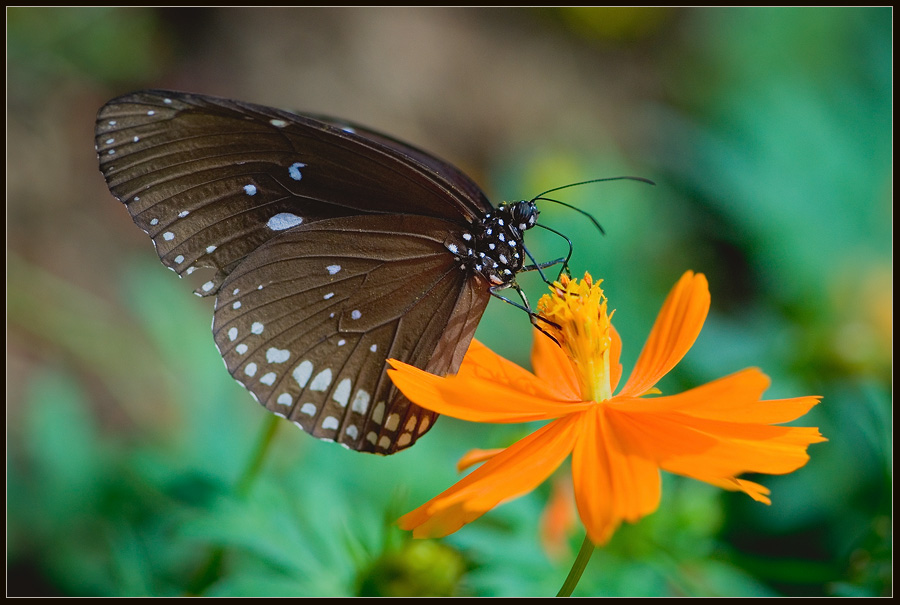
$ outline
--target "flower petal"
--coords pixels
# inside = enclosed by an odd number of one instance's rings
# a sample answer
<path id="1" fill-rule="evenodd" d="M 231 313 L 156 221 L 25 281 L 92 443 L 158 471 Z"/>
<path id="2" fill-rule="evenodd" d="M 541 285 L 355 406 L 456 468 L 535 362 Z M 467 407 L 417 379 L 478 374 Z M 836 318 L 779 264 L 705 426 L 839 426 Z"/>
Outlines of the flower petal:
<path id="1" fill-rule="evenodd" d="M 476 448 L 469 451 L 460 458 L 457 463 L 457 471 L 461 472 L 472 466 L 479 464 L 488 460 L 504 450 L 506 448 L 480 449 Z"/>
<path id="2" fill-rule="evenodd" d="M 624 396 L 639 396 L 645 393 L 680 361 L 693 344 L 698 336 L 709 310 L 710 298 L 707 281 L 704 275 L 688 271 L 682 277 L 667 297 L 629 379 L 619 395 Z"/>
<path id="3" fill-rule="evenodd" d="M 581 429 L 573 453 L 572 468 L 577 508 L 591 540 L 595 545 L 605 545 L 622 520 L 633 522 L 657 509 L 661 495 L 661 481 L 657 465 L 638 450 L 631 448 L 629 444 L 619 439 L 606 419 L 605 406 L 598 406 L 583 413 L 585 419 L 580 425 Z"/>
<path id="4" fill-rule="evenodd" d="M 438 537 L 453 533 L 465 524 L 474 520 L 501 502 L 524 494 L 533 489 L 553 473 L 571 452 L 581 414 L 576 413 L 548 424 L 499 453 L 447 490 L 399 519 L 398 523 L 402 529 L 413 530 L 415 538 Z"/>
<path id="5" fill-rule="evenodd" d="M 562 399 L 577 400 L 581 398 L 577 373 L 570 359 L 562 347 L 561 347 L 546 335 L 535 329 L 531 359 L 535 374 L 545 385 L 553 387 L 557 396 Z"/>
<path id="6" fill-rule="evenodd" d="M 786 474 L 804 466 L 809 459 L 806 449 L 810 444 L 826 441 L 814 427 L 788 427 L 731 423 L 694 419 L 696 431 L 716 436 L 716 444 L 705 453 L 673 456 L 663 461 L 661 467 L 671 472 L 704 480 L 710 477 L 732 477 L 748 472 L 772 474 Z"/>
<path id="7" fill-rule="evenodd" d="M 808 445 L 824 440 L 815 428 L 773 426 L 762 424 L 730 422 L 700 418 L 677 412 L 633 413 L 625 406 L 608 406 L 607 416 L 613 431 L 621 440 L 655 461 L 665 470 L 706 481 L 716 478 L 727 479 L 746 472 L 781 474 L 793 471 L 805 464 L 808 459 L 806 452 Z"/>
<path id="8" fill-rule="evenodd" d="M 793 420 L 807 413 L 821 399 L 815 396 L 775 400 L 759 400 L 770 383 L 770 379 L 757 368 L 749 368 L 679 394 L 649 398 L 636 399 L 614 398 L 631 413 L 653 413 L 676 411 L 700 418 L 742 423 L 778 424 Z"/>
<path id="9" fill-rule="evenodd" d="M 552 482 L 551 492 L 539 522 L 540 541 L 545 551 L 551 559 L 557 560 L 569 554 L 569 538 L 575 533 L 577 524 L 577 513 L 575 505 L 571 475 L 557 475 Z"/>
<path id="10" fill-rule="evenodd" d="M 755 500 L 771 506 L 771 499 L 767 496 L 771 493 L 769 489 L 762 485 L 754 482 L 735 478 L 726 479 L 712 478 L 700 479 L 718 487 L 731 491 L 743 491 Z"/>
<path id="11" fill-rule="evenodd" d="M 472 340 L 457 375 L 463 378 L 472 378 L 490 381 L 509 386 L 519 391 L 551 399 L 557 399 L 551 386 L 540 380 L 532 373 L 492 351 L 480 341 Z"/>
<path id="12" fill-rule="evenodd" d="M 617 387 L 622 375 L 623 368 L 620 359 L 622 344 L 621 338 L 614 326 L 610 323 L 610 337 L 611 341 L 609 357 L 610 361 L 610 375 L 609 380 L 611 390 L 614 392 Z"/>
<path id="13" fill-rule="evenodd" d="M 568 401 L 548 398 L 545 388 L 532 389 L 538 381 L 534 376 L 509 362 L 495 368 L 485 368 L 479 365 L 464 363 L 459 374 L 455 376 L 439 377 L 394 359 L 388 359 L 393 368 L 387 372 L 396 386 L 412 401 L 420 406 L 438 413 L 469 421 L 507 423 L 552 419 L 595 405 L 591 402 Z M 508 382 L 511 373 L 516 374 L 516 379 Z M 508 366 L 519 368 L 517 372 Z"/>

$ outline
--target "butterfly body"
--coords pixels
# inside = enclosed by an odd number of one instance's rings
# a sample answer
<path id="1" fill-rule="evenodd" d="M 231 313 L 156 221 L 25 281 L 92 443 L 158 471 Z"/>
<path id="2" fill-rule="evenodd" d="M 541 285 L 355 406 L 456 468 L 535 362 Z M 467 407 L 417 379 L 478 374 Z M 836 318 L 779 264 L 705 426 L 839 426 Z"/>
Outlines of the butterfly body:
<path id="1" fill-rule="evenodd" d="M 477 185 L 451 165 L 415 147 L 363 127 L 332 118 L 317 119 L 248 103 L 168 91 L 142 91 L 113 99 L 98 112 L 96 146 L 102 172 L 112 193 L 125 204 L 135 223 L 151 237 L 162 263 L 182 276 L 202 269 L 210 278 L 194 291 L 201 296 L 216 296 L 213 336 L 229 372 L 267 409 L 290 420 L 309 433 L 359 451 L 390 454 L 410 446 L 433 425 L 437 415 L 410 403 L 390 382 L 385 372 L 387 358 L 396 358 L 438 375 L 457 371 L 492 291 L 512 285 L 524 262 L 523 233 L 537 222 L 534 202 L 517 202 L 494 208 Z"/>

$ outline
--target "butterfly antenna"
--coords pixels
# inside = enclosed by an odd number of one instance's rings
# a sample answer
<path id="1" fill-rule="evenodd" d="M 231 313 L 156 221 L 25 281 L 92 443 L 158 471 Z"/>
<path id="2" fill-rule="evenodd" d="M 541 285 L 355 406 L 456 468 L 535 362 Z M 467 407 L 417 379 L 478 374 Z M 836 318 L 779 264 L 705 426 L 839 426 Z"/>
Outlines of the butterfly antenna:
<path id="1" fill-rule="evenodd" d="M 543 192 L 532 198 L 532 202 L 540 200 L 556 203 L 574 210 L 589 218 L 598 229 L 601 234 L 605 235 L 605 231 L 593 215 L 579 208 L 567 203 L 555 199 L 544 197 L 546 194 L 572 187 L 580 186 L 594 183 L 621 180 L 633 180 L 656 186 L 654 182 L 648 179 L 642 177 L 626 176 L 621 177 L 612 177 L 593 179 L 570 184 L 553 188 Z M 570 243 L 570 257 L 571 255 L 571 241 Z"/>
<path id="2" fill-rule="evenodd" d="M 579 208 L 567 203 L 555 199 L 543 197 L 538 197 L 531 201 L 537 201 L 539 200 L 553 202 L 574 210 L 582 214 L 591 220 L 598 229 L 602 235 L 605 235 L 605 231 L 593 215 Z M 550 229 L 542 225 L 536 225 L 544 228 L 549 230 Z"/>
<path id="3" fill-rule="evenodd" d="M 573 187 L 600 182 L 614 181 L 619 180 L 632 180 L 646 183 L 655 186 L 655 182 L 642 177 L 626 176 L 621 176 L 619 177 L 610 177 L 594 179 L 569 184 L 547 190 L 539 194 L 531 200 L 534 201 L 549 193 Z"/>

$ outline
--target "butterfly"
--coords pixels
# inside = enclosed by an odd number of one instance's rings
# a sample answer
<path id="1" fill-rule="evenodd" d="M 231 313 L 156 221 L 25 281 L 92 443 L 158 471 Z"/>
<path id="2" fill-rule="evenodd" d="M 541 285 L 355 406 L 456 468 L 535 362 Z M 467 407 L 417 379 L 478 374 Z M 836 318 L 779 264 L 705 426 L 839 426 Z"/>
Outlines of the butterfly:
<path id="1" fill-rule="evenodd" d="M 163 264 L 181 276 L 203 269 L 211 276 L 194 293 L 216 298 L 212 328 L 215 343 L 230 374 L 266 409 L 291 421 L 310 434 L 365 453 L 392 454 L 411 445 L 432 427 L 438 415 L 413 404 L 389 382 L 385 361 L 392 357 L 439 375 L 457 372 L 491 294 L 516 285 L 516 273 L 546 265 L 527 265 L 522 235 L 537 223 L 538 211 L 534 200 L 505 203 L 495 208 L 476 184 L 454 166 L 408 144 L 366 128 L 333 118 L 311 117 L 258 105 L 196 94 L 149 90 L 114 98 L 99 110 L 95 130 L 100 169 L 113 195 L 124 204 L 136 225 L 149 235 Z"/>

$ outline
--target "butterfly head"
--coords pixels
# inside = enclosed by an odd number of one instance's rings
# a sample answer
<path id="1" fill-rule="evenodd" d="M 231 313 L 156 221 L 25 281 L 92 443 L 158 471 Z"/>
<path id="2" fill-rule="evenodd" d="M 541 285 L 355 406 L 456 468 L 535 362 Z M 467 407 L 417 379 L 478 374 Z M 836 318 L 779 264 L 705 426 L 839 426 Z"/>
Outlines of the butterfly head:
<path id="1" fill-rule="evenodd" d="M 529 229 L 536 225 L 539 212 L 535 201 L 522 200 L 514 203 L 503 204 L 500 210 L 506 210 L 510 218 L 511 224 L 521 231 Z"/>

